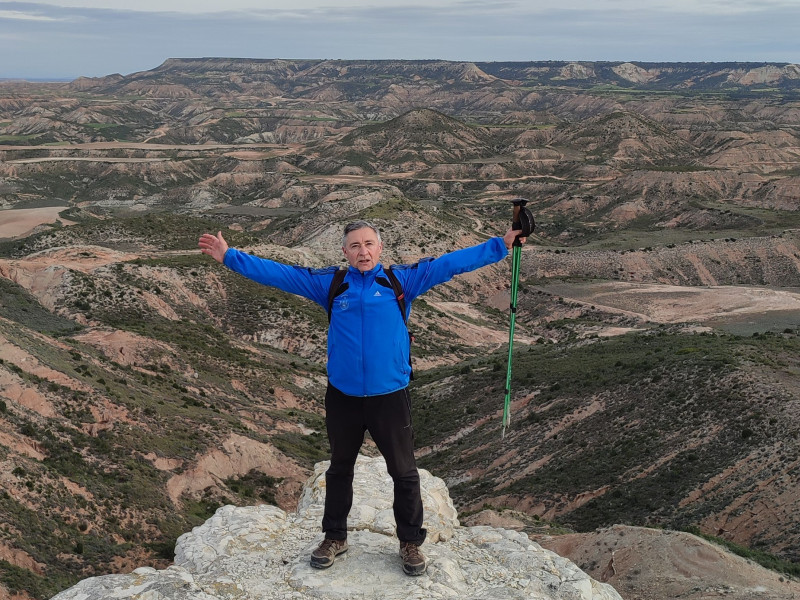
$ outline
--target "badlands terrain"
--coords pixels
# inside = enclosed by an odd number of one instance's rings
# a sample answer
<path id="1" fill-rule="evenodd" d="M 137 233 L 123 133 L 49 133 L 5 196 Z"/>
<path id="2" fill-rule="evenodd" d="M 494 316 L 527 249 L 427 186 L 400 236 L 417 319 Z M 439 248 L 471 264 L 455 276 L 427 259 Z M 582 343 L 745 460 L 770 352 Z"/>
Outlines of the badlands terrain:
<path id="1" fill-rule="evenodd" d="M 177 536 L 208 519 L 220 505 L 269 503 L 293 511 L 304 483 L 327 451 L 321 396 L 324 387 L 325 313 L 308 302 L 244 281 L 196 251 L 200 233 L 221 230 L 232 245 L 281 261 L 312 266 L 343 264 L 339 243 L 342 225 L 359 217 L 376 222 L 386 243 L 384 263 L 410 262 L 473 244 L 506 231 L 512 198 L 528 198 L 538 228 L 525 247 L 514 353 L 512 423 L 504 440 L 499 435 L 508 337 L 509 264 L 505 262 L 457 278 L 414 302 L 415 424 L 420 464 L 446 481 L 461 516 L 510 511 L 542 524 L 537 532 L 592 536 L 618 525 L 698 532 L 776 570 L 779 578 L 797 577 L 800 558 L 800 373 L 796 360 L 800 346 L 800 72 L 797 65 L 625 63 L 458 63 L 442 61 L 331 61 L 171 59 L 151 71 L 59 83 L 0 82 L 0 594 L 0 598 L 47 598 L 88 576 L 170 564 Z M 573 538 L 563 548 L 586 548 Z"/>

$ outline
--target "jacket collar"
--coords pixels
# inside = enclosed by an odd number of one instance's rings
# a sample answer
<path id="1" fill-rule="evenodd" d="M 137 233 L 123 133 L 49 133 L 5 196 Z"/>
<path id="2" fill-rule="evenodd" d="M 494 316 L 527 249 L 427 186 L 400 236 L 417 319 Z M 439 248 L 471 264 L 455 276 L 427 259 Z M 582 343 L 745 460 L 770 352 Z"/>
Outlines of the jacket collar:
<path id="1" fill-rule="evenodd" d="M 370 276 L 375 276 L 383 269 L 382 264 L 378 263 L 374 268 L 368 271 L 362 272 L 357 268 L 352 266 L 348 266 L 348 272 L 357 275 L 361 275 L 365 277 Z"/>

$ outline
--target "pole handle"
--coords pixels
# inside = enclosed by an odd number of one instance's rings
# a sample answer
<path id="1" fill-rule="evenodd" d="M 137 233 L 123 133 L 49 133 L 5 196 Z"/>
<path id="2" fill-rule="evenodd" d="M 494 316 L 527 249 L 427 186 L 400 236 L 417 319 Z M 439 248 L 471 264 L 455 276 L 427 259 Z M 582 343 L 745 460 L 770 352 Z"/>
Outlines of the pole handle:
<path id="1" fill-rule="evenodd" d="M 521 230 L 521 234 L 514 240 L 513 245 L 519 247 L 522 245 L 518 238 L 524 238 L 529 236 L 535 230 L 535 222 L 532 214 L 526 206 L 528 200 L 521 198 L 512 200 L 513 207 L 512 230 Z"/>

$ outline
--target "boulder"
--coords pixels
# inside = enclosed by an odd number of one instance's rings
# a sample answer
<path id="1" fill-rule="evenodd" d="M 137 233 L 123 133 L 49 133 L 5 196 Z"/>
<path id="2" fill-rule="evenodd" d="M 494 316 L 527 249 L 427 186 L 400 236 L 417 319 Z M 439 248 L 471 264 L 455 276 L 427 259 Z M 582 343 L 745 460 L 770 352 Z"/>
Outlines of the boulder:
<path id="1" fill-rule="evenodd" d="M 177 540 L 174 565 L 161 571 L 144 566 L 127 575 L 112 575 L 89 578 L 55 596 L 52 600 L 120 600 L 140 598 L 151 600 L 326 600 L 359 598 L 369 600 L 445 599 L 622 600 L 613 588 L 592 579 L 573 563 L 529 540 L 523 533 L 496 527 L 461 527 L 444 481 L 421 469 L 420 473 L 429 539 L 422 547 L 430 563 L 426 574 L 419 577 L 407 577 L 402 570 L 392 514 L 392 485 L 382 458 L 360 457 L 357 463 L 354 481 L 354 502 L 349 523 L 349 549 L 331 568 L 321 571 L 309 567 L 309 555 L 323 537 L 320 529 L 327 462 L 319 463 L 305 487 L 296 513 L 288 513 L 270 504 L 245 507 L 223 506 L 214 516 Z"/>

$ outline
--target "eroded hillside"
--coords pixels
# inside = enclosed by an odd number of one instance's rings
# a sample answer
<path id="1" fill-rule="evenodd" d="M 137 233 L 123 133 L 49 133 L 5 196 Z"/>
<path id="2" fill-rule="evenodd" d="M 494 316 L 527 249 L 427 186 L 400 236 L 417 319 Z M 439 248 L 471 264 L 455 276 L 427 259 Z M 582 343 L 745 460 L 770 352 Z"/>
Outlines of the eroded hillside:
<path id="1" fill-rule="evenodd" d="M 203 520 L 221 503 L 271 502 L 291 509 L 313 462 L 327 456 L 323 409 L 326 313 L 309 302 L 244 281 L 196 251 L 199 234 L 221 230 L 232 245 L 284 262 L 314 266 L 341 264 L 341 226 L 359 217 L 376 222 L 386 244 L 384 263 L 406 263 L 473 244 L 506 231 L 512 197 L 528 197 L 538 226 L 525 249 L 514 361 L 512 427 L 503 441 L 499 429 L 508 335 L 509 264 L 503 263 L 457 278 L 414 302 L 415 416 L 421 463 L 447 480 L 462 511 L 511 507 L 582 530 L 621 523 L 690 527 L 798 561 L 797 441 L 800 256 L 800 119 L 797 69 L 793 65 L 578 63 L 451 63 L 444 61 L 268 61 L 175 59 L 151 71 L 57 84 L 0 84 L 0 376 L 0 585 L 22 597 L 44 598 L 88 575 L 168 563 L 176 536 Z"/>

